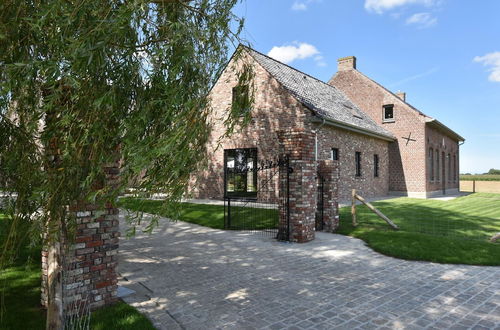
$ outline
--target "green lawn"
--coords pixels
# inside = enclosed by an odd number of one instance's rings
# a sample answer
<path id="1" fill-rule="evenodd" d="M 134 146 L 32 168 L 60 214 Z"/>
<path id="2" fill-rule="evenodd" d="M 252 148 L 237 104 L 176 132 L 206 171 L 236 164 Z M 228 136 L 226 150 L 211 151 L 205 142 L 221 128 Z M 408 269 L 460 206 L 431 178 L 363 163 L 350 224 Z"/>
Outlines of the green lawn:
<path id="1" fill-rule="evenodd" d="M 488 239 L 495 233 L 500 231 L 500 194 L 476 193 L 449 201 L 427 200 L 420 199 L 400 198 L 372 203 L 401 228 L 398 232 L 389 228 L 387 224 L 364 206 L 357 206 L 358 227 L 352 228 L 351 221 L 350 207 L 345 207 L 340 210 L 341 223 L 339 233 L 359 238 L 367 242 L 370 247 L 381 253 L 400 258 L 412 260 L 423 260 L 444 263 L 451 263 L 481 265 L 500 265 L 500 244 L 489 243 Z"/>
<path id="2" fill-rule="evenodd" d="M 149 200 L 130 198 L 121 198 L 118 203 L 119 207 L 135 211 L 145 212 L 192 223 L 216 229 L 224 229 L 224 207 L 221 205 L 213 205 L 186 203 L 182 203 L 178 215 L 167 212 L 162 206 L 162 201 L 158 200 Z M 231 208 L 232 214 L 230 228 L 243 228 L 259 230 L 262 229 L 276 228 L 278 224 L 278 210 L 274 209 L 268 209 L 236 206 Z M 244 222 L 249 219 L 255 219 L 251 222 Z"/>
<path id="3" fill-rule="evenodd" d="M 39 247 L 27 247 L 27 241 L 24 241 L 14 259 L 8 266 L 0 271 L 0 329 L 45 329 L 46 312 L 40 305 L 41 264 Z M 149 320 L 132 307 L 121 302 L 93 313 L 91 317 L 91 329 L 154 329 Z M 0 246 L 3 246 L 9 227 L 9 219 L 2 214 L 0 209 Z"/>
<path id="4" fill-rule="evenodd" d="M 133 307 L 123 302 L 119 302 L 115 305 L 103 308 L 92 313 L 91 318 L 91 329 L 94 330 L 126 329 L 133 330 L 151 330 L 155 329 L 149 320 L 145 316 L 141 314 Z"/>
<path id="5" fill-rule="evenodd" d="M 400 198 L 376 202 L 374 205 L 395 222 L 402 229 L 398 231 L 391 230 L 387 224 L 364 206 L 357 206 L 359 227 L 353 228 L 351 222 L 350 207 L 342 208 L 340 211 L 341 225 L 338 233 L 359 238 L 367 242 L 374 250 L 387 255 L 410 260 L 420 260 L 444 263 L 483 265 L 500 265 L 500 245 L 486 242 L 495 232 L 500 232 L 500 194 L 477 193 L 450 201 L 425 200 L 421 199 Z M 178 218 L 162 209 L 162 202 L 157 200 L 141 200 L 130 198 L 122 198 L 119 203 L 120 207 L 169 217 L 217 229 L 223 229 L 223 206 L 183 203 Z M 238 223 L 238 214 L 254 212 L 262 219 L 262 227 L 273 226 L 266 219 L 276 218 L 276 210 L 266 210 L 251 208 L 235 208 L 233 217 Z"/>
<path id="6" fill-rule="evenodd" d="M 40 305 L 41 263 L 39 247 L 28 248 L 27 241 L 24 241 L 11 262 L 6 268 L 0 270 L 0 329 L 45 329 L 45 312 Z M 10 220 L 0 211 L 0 248 L 3 254 L 3 247 L 10 225 Z"/>

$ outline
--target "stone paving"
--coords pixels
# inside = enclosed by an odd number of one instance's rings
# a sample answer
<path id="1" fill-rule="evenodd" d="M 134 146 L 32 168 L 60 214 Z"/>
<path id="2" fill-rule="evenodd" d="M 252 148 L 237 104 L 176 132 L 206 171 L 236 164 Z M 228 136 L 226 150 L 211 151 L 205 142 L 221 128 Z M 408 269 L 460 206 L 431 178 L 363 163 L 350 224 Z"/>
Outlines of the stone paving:
<path id="1" fill-rule="evenodd" d="M 263 235 L 216 230 L 182 222 L 173 222 L 163 219 L 153 235 L 138 235 L 131 239 L 121 239 L 119 271 L 121 275 L 120 285 L 135 290 L 136 294 L 123 299 L 148 316 L 158 329 L 427 329 L 500 329 L 500 267 L 487 267 L 439 264 L 399 260 L 381 255 L 366 247 L 362 241 L 341 235 L 318 233 L 315 241 L 304 244 L 280 243 Z"/>

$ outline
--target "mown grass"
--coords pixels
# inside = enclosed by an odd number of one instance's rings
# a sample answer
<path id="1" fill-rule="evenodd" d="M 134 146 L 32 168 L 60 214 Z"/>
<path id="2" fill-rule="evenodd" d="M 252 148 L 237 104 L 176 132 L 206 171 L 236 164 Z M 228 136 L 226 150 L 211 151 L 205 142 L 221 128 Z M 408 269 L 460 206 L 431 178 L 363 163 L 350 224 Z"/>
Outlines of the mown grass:
<path id="1" fill-rule="evenodd" d="M 391 230 L 387 224 L 364 206 L 358 206 L 357 211 L 359 226 L 353 228 L 349 206 L 340 210 L 341 225 L 338 233 L 359 238 L 367 242 L 370 247 L 383 254 L 409 260 L 419 260 L 443 263 L 481 265 L 500 265 L 500 244 L 487 242 L 489 238 L 496 232 L 500 231 L 500 195 L 481 193 L 458 198 L 451 201 L 425 200 L 420 199 L 400 198 L 376 202 L 374 205 L 395 222 L 401 229 L 397 231 Z M 177 219 L 217 229 L 223 229 L 223 206 L 183 203 L 180 214 Z M 119 201 L 120 207 L 169 217 L 173 217 L 162 209 L 162 202 L 157 200 L 139 200 L 131 198 L 124 198 Z M 242 212 L 268 212 L 259 209 L 243 208 Z M 271 213 L 261 213 L 269 216 Z"/>
<path id="2" fill-rule="evenodd" d="M 490 174 L 485 174 L 481 175 L 460 175 L 460 180 L 465 181 L 474 181 L 472 180 L 481 181 L 500 181 L 500 175 Z"/>
<path id="3" fill-rule="evenodd" d="M 443 263 L 481 265 L 500 265 L 500 244 L 487 242 L 494 233 L 500 232 L 500 194 L 477 193 L 447 201 L 402 198 L 380 201 L 373 204 L 400 227 L 400 231 L 394 231 L 381 219 L 364 206 L 357 206 L 358 227 L 353 228 L 350 207 L 341 208 L 340 213 L 341 222 L 339 233 L 359 238 L 367 242 L 370 247 L 379 252 L 387 255 L 410 260 L 422 260 Z"/>
<path id="4" fill-rule="evenodd" d="M 119 207 L 134 211 L 144 212 L 200 225 L 216 229 L 224 229 L 224 207 L 221 205 L 214 205 L 187 203 L 182 203 L 178 215 L 167 211 L 163 207 L 163 202 L 160 200 L 150 200 L 130 198 L 121 198 L 118 203 Z M 237 206 L 233 206 L 231 210 L 232 213 L 231 218 L 230 228 L 250 228 L 258 230 L 262 229 L 277 228 L 278 210 Z"/>
<path id="5" fill-rule="evenodd" d="M 18 251 L 10 254 L 9 263 L 0 270 L 0 329 L 45 329 L 45 312 L 40 305 L 41 266 L 40 247 L 29 247 L 27 237 L 20 243 Z M 3 254 L 3 247 L 9 231 L 11 223 L 10 219 L 0 211 L 0 248 Z"/>
<path id="6" fill-rule="evenodd" d="M 7 266 L 0 270 L 0 329 L 12 330 L 23 329 L 45 329 L 46 313 L 40 303 L 41 271 L 40 246 L 29 246 L 28 237 L 25 237 L 24 241 L 20 242 L 19 248 Z M 134 308 L 121 302 L 92 313 L 91 320 L 91 329 L 154 329 L 150 321 Z M 3 247 L 10 225 L 10 220 L 0 211 L 0 247 Z"/>
<path id="7" fill-rule="evenodd" d="M 151 330 L 155 329 L 150 321 L 145 316 L 141 314 L 133 307 L 123 302 L 119 302 L 116 304 L 93 312 L 91 316 L 91 330 L 98 330 L 123 329 L 127 330 Z"/>

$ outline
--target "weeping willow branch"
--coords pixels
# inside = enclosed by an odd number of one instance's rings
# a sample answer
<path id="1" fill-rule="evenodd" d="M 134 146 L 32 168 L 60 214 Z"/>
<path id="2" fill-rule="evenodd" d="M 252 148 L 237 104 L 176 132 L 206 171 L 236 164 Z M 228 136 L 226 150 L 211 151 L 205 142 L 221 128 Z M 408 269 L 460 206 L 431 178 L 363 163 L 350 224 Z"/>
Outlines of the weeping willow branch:
<path id="1" fill-rule="evenodd" d="M 103 204 L 114 200 L 133 180 L 139 192 L 163 191 L 167 197 L 166 207 L 176 208 L 174 204 L 183 196 L 190 174 L 206 156 L 205 146 L 210 130 L 207 115 L 210 111 L 208 93 L 226 63 L 231 43 L 239 44 L 243 20 L 231 13 L 238 0 L 167 0 L 159 1 L 139 0 L 125 1 L 103 0 L 68 1 L 64 0 L 42 1 L 6 0 L 0 2 L 0 163 L 1 190 L 17 193 L 12 203 L 12 216 L 16 219 L 9 244 L 18 241 L 21 225 L 26 225 L 33 241 L 42 241 L 42 231 L 47 231 L 46 242 L 59 242 L 58 227 L 72 228 L 74 219 L 68 218 L 65 209 L 77 200 Z M 115 160 L 118 151 L 122 170 L 122 183 L 113 189 L 107 189 L 100 184 L 103 166 Z M 243 72 L 242 84 L 251 77 L 250 72 Z M 9 120 L 7 113 L 14 113 L 16 121 Z M 230 118 L 226 123 L 231 131 L 233 126 Z M 46 152 L 55 145 L 55 154 Z"/>

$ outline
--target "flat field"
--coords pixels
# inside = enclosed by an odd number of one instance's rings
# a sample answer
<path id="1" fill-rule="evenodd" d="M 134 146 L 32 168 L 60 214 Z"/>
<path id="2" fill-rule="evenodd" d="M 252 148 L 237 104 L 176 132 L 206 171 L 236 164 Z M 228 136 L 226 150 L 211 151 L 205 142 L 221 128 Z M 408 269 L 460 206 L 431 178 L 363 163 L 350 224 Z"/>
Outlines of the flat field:
<path id="1" fill-rule="evenodd" d="M 476 181 L 499 181 L 500 183 L 500 175 L 485 174 L 483 175 L 460 175 L 460 180 L 465 181 L 471 181 L 475 180 Z"/>
<path id="2" fill-rule="evenodd" d="M 460 191 L 466 192 L 487 193 L 500 193 L 500 181 L 489 181 L 483 180 L 475 181 L 469 181 L 461 180 L 460 183 Z"/>

